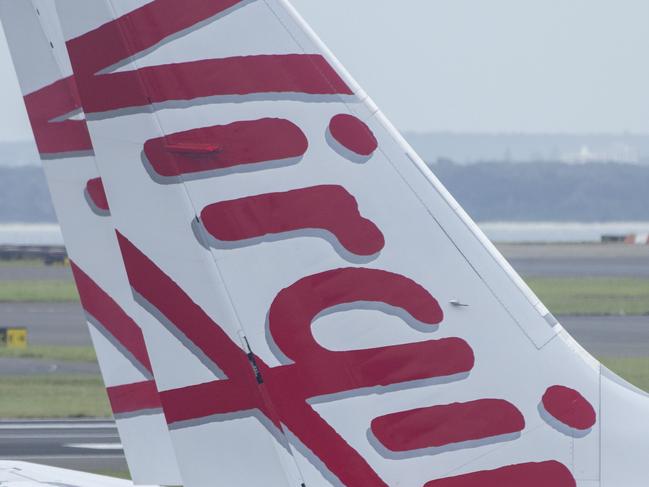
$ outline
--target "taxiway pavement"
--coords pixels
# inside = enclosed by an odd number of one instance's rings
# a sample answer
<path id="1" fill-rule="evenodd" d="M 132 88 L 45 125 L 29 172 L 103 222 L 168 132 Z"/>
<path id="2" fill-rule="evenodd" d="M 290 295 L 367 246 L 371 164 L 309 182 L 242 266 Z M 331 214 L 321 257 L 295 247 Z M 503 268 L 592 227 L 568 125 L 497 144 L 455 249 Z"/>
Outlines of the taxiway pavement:
<path id="1" fill-rule="evenodd" d="M 113 421 L 73 420 L 63 421 L 34 421 L 18 422 L 0 421 L 0 460 L 15 460 L 91 472 L 104 471 L 124 471 L 128 470 L 117 431 Z"/>

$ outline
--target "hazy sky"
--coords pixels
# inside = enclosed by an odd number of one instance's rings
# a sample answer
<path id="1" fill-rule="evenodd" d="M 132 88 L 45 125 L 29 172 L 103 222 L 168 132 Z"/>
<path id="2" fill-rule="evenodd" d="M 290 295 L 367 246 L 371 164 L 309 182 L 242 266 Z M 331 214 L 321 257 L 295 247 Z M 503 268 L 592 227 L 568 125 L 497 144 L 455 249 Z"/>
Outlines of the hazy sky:
<path id="1" fill-rule="evenodd" d="M 292 0 L 298 9 L 394 123 L 403 130 L 430 131 L 434 130 L 508 132 L 649 132 L 649 0 L 399 0 Z M 27 138 L 29 133 L 3 37 L 0 41 L 0 140 Z"/>

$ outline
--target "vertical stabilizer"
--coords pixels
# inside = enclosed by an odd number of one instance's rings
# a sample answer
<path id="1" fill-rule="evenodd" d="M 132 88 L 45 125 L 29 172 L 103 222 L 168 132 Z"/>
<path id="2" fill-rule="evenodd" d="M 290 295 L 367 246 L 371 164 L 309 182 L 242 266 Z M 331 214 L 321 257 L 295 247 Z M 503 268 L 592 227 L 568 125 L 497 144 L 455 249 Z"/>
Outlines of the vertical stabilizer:
<path id="1" fill-rule="evenodd" d="M 135 483 L 177 485 L 181 483 L 143 335 L 137 321 L 139 309 L 132 299 L 113 229 L 108 201 L 95 164 L 93 149 L 80 103 L 53 2 L 1 0 L 0 15 L 17 72 L 34 135 L 43 163 L 55 208 L 62 230 L 75 279 L 131 473 Z"/>
<path id="2" fill-rule="evenodd" d="M 172 333 L 179 347 L 193 356 L 174 360 L 174 371 L 152 364 L 186 487 L 270 485 L 341 486 L 474 486 L 639 487 L 646 484 L 648 470 L 642 457 L 649 450 L 649 399 L 603 373 L 600 365 L 574 342 L 504 260 L 381 113 L 285 0 L 58 0 L 57 5 L 132 290 L 140 306 L 158 321 L 156 330 Z M 151 354 L 164 344 L 144 330 Z M 210 378 L 193 368 L 198 360 L 214 374 Z"/>

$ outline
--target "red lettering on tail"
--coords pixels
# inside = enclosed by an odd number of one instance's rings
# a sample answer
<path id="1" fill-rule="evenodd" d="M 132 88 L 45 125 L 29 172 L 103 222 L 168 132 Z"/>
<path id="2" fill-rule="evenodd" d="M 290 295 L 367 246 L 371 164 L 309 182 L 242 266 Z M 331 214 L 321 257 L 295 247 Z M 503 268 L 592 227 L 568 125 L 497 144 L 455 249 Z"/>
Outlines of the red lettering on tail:
<path id="1" fill-rule="evenodd" d="M 89 180 L 86 186 L 86 191 L 93 205 L 99 210 L 105 212 L 109 212 L 109 206 L 108 201 L 103 184 L 101 178 L 96 178 Z"/>
<path id="2" fill-rule="evenodd" d="M 153 169 L 161 176 L 175 176 L 249 165 L 263 162 L 283 160 L 300 157 L 307 153 L 308 141 L 301 129 L 291 122 L 283 119 L 266 118 L 258 120 L 236 122 L 228 125 L 207 127 L 177 133 L 147 141 L 144 146 L 144 152 Z"/>
<path id="3" fill-rule="evenodd" d="M 417 380 L 445 377 L 470 372 L 474 363 L 473 351 L 462 339 L 452 338 L 411 344 L 343 352 L 329 352 L 317 344 L 310 331 L 311 321 L 321 312 L 343 303 L 374 302 L 399 307 L 421 322 L 432 325 L 439 323 L 443 316 L 437 302 L 423 288 L 407 278 L 383 271 L 366 269 L 341 269 L 306 278 L 281 292 L 271 307 L 269 318 L 272 335 L 282 352 L 294 360 L 293 364 L 271 368 L 255 355 L 249 357 L 165 274 L 125 238 L 118 235 L 131 285 L 135 290 L 189 338 L 226 373 L 228 379 L 160 393 L 168 422 L 175 423 L 258 409 L 277 425 L 281 423 L 305 445 L 346 485 L 386 486 L 360 454 L 351 447 L 309 404 L 308 399 L 367 388 L 398 385 Z M 277 417 L 268 414 L 270 403 Z"/>
<path id="4" fill-rule="evenodd" d="M 394 452 L 402 452 L 426 448 L 437 448 L 458 443 L 479 440 L 521 432 L 525 426 L 524 417 L 518 409 L 507 401 L 492 399 L 485 399 L 471 402 L 429 407 L 395 413 L 373 419 L 371 427 L 373 434 L 385 447 Z"/>
<path id="5" fill-rule="evenodd" d="M 232 0 L 193 0 L 180 3 L 174 0 L 156 0 L 68 42 L 68 49 L 84 102 L 86 114 L 126 108 L 140 107 L 168 101 L 192 100 L 212 96 L 282 93 L 297 93 L 313 95 L 352 95 L 352 91 L 322 55 L 300 54 L 251 56 L 204 60 L 142 68 L 138 70 L 105 74 L 98 73 L 158 45 L 169 37 L 187 30 L 219 14 L 227 14 L 228 10 L 245 2 Z"/>
<path id="6" fill-rule="evenodd" d="M 326 230 L 332 234 L 345 249 L 354 254 L 367 256 L 378 253 L 384 246 L 385 241 L 383 235 L 373 222 L 361 216 L 356 199 L 341 186 L 331 185 L 323 185 L 280 193 L 271 193 L 216 203 L 205 208 L 201 214 L 201 219 L 208 232 L 215 238 L 224 242 L 238 242 L 286 232 L 314 229 Z"/>
<path id="7" fill-rule="evenodd" d="M 477 472 L 428 482 L 424 487 L 547 487 L 576 487 L 576 482 L 569 469 L 555 460 L 541 463 L 529 463 L 509 466 L 495 470 Z"/>
<path id="8" fill-rule="evenodd" d="M 25 96 L 24 100 L 38 149 L 42 155 L 89 151 L 93 149 L 85 120 L 72 120 L 54 121 L 54 119 L 60 118 L 72 113 L 81 107 L 74 78 L 70 76 Z"/>

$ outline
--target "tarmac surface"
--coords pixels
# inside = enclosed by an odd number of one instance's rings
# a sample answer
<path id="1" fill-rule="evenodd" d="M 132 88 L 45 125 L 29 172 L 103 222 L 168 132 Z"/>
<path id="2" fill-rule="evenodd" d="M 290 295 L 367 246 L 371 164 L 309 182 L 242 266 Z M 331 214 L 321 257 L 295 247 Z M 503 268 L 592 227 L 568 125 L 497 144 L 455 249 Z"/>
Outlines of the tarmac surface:
<path id="1" fill-rule="evenodd" d="M 42 280 L 53 280 L 57 281 L 72 280 L 72 275 L 70 267 L 59 264 L 50 265 L 48 266 L 40 264 L 28 265 L 22 265 L 18 264 L 14 265 L 0 265 L 0 281 Z"/>
<path id="2" fill-rule="evenodd" d="M 91 345 L 90 337 L 85 320 L 84 314 L 78 302 L 71 303 L 0 303 L 0 326 L 7 327 L 27 327 L 29 343 L 36 345 Z"/>
<path id="3" fill-rule="evenodd" d="M 649 278 L 649 245 L 636 245 L 614 244 L 609 245 L 593 244 L 504 244 L 497 247 L 523 277 L 610 277 Z"/>
<path id="4" fill-rule="evenodd" d="M 55 421 L 0 422 L 0 460 L 24 461 L 70 469 L 94 472 L 101 471 L 124 471 L 128 470 L 117 431 L 112 421 L 75 420 Z"/>
<path id="5" fill-rule="evenodd" d="M 592 244 L 498 244 L 497 247 L 522 276 L 575 277 L 602 276 L 607 277 L 630 277 L 649 278 L 649 245 L 604 244 Z M 72 280 L 72 275 L 69 266 L 57 265 L 47 266 L 37 264 L 28 266 L 16 265 L 0 265 L 0 281 L 33 280 Z"/>
<path id="6" fill-rule="evenodd" d="M 587 350 L 596 357 L 649 357 L 649 316 L 559 316 L 558 320 L 567 331 Z"/>
<path id="7" fill-rule="evenodd" d="M 49 374 L 59 374 L 63 375 L 76 374 L 89 374 L 96 375 L 101 372 L 97 363 L 74 362 L 18 358 L 0 358 L 0 369 L 2 376 L 46 375 Z"/>

